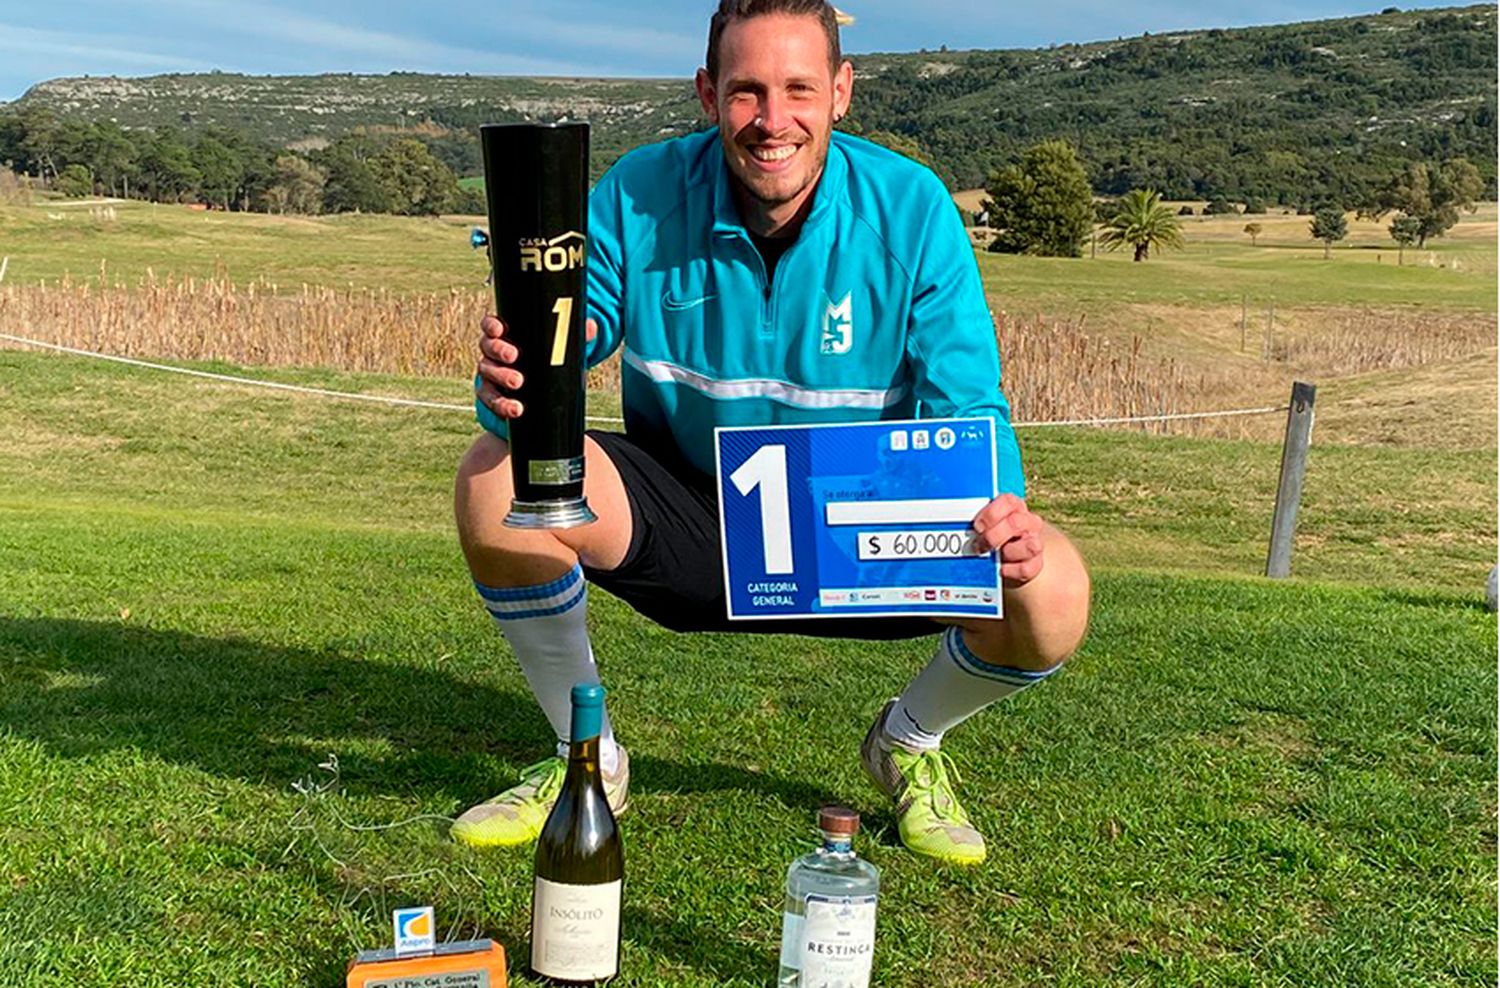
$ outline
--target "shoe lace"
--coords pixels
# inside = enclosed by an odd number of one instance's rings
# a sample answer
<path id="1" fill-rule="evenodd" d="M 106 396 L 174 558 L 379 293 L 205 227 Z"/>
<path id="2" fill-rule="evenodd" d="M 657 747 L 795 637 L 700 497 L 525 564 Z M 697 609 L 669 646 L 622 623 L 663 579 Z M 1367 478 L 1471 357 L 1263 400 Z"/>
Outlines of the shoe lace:
<path id="1" fill-rule="evenodd" d="M 549 800 L 559 792 L 565 777 L 566 767 L 562 759 L 554 756 L 525 767 L 520 774 L 524 784 L 532 787 L 533 793 L 532 798 L 541 801 Z"/>
<path id="2" fill-rule="evenodd" d="M 966 827 L 970 825 L 965 812 L 958 802 L 954 786 L 962 783 L 959 773 L 950 756 L 938 748 L 920 754 L 911 766 L 907 774 L 908 782 L 908 793 L 912 798 L 924 800 L 931 808 L 935 817 L 941 822 Z"/>

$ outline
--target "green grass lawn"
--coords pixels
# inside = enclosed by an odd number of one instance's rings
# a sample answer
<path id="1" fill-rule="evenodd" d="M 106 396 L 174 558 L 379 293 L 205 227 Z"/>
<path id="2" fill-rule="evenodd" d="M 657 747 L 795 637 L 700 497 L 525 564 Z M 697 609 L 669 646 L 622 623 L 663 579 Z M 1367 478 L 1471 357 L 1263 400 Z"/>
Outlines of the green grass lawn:
<path id="1" fill-rule="evenodd" d="M 27 283 L 64 277 L 97 279 L 102 265 L 109 279 L 134 283 L 148 272 L 205 278 L 221 271 L 240 283 L 263 278 L 291 291 L 304 283 L 426 292 L 478 287 L 484 280 L 484 259 L 467 245 L 469 229 L 482 218 L 414 218 L 368 215 L 293 217 L 196 211 L 180 206 L 134 202 L 115 205 L 114 220 L 95 219 L 89 207 L 61 200 L 0 207 L 0 253 L 11 257 L 6 280 Z M 981 253 L 981 266 L 989 291 L 1003 305 L 1037 305 L 1059 314 L 1128 303 L 1211 305 L 1238 303 L 1242 293 L 1263 304 L 1271 300 L 1283 305 L 1413 305 L 1494 312 L 1496 250 L 1493 238 L 1466 233 L 1462 224 L 1450 240 L 1436 240 L 1424 256 L 1446 267 L 1413 262 L 1401 268 L 1367 243 L 1338 248 L 1325 263 L 1320 245 L 1308 239 L 1252 248 L 1249 243 L 1223 239 L 1223 222 L 1187 229 L 1188 247 L 1135 265 L 1126 252 L 1079 259 L 1054 259 Z M 1489 212 L 1468 221 L 1478 229 L 1491 218 Z"/>
<path id="2" fill-rule="evenodd" d="M 23 206 L 0 206 L 0 253 L 11 257 L 6 280 L 27 283 L 62 278 L 97 280 L 102 267 L 109 280 L 134 284 L 147 275 L 204 278 L 224 273 L 239 284 L 264 279 L 292 292 L 304 284 L 384 288 L 396 291 L 443 291 L 456 287 L 481 287 L 486 274 L 484 255 L 469 247 L 469 232 L 475 221 L 459 217 L 425 218 L 351 214 L 315 217 L 286 217 L 257 214 L 196 211 L 183 206 L 134 202 L 115 205 L 114 220 L 96 219 L 90 208 L 62 200 Z"/>
<path id="3" fill-rule="evenodd" d="M 1340 246 L 1324 261 L 1321 243 L 1266 246 L 1190 239 L 1183 250 L 1166 252 L 1139 264 L 1127 252 L 1101 252 L 1097 258 L 1063 259 L 981 253 L 980 264 L 987 286 L 1004 304 L 1037 303 L 1052 311 L 1095 310 L 1118 302 L 1200 306 L 1238 304 L 1243 294 L 1263 308 L 1271 300 L 1281 305 L 1418 305 L 1432 308 L 1495 311 L 1494 246 L 1490 247 L 1487 264 L 1437 266 L 1414 263 L 1399 266 L 1381 250 Z"/>
<path id="4" fill-rule="evenodd" d="M 850 802 L 866 819 L 858 849 L 883 870 L 876 976 L 879 985 L 1473 985 L 1495 972 L 1495 622 L 1476 603 L 1494 543 L 1493 455 L 1345 448 L 1315 449 L 1294 582 L 1257 580 L 1278 451 L 1272 446 L 1076 431 L 1023 434 L 1036 507 L 1074 531 L 1098 575 L 1093 634 L 1065 672 L 950 735 L 968 807 L 993 846 L 989 862 L 969 872 L 932 866 L 899 848 L 890 812 L 860 775 L 855 749 L 870 717 L 927 657 L 920 643 L 875 645 L 786 638 L 671 635 L 596 592 L 589 615 L 616 722 L 635 762 L 632 810 L 623 819 L 628 873 L 623 985 L 769 985 L 774 979 L 784 866 L 813 845 L 812 814 L 824 800 Z M 475 432 L 464 414 L 378 408 L 275 395 L 79 361 L 0 350 L 0 921 L 0 985 L 337 985 L 354 950 L 387 941 L 391 907 L 431 902 L 446 936 L 493 935 L 523 964 L 529 919 L 529 854 L 473 852 L 446 841 L 443 819 L 504 786 L 550 742 L 518 671 L 470 592 L 446 512 L 452 465 Z M 277 371 L 278 380 L 461 401 L 463 383 Z"/>

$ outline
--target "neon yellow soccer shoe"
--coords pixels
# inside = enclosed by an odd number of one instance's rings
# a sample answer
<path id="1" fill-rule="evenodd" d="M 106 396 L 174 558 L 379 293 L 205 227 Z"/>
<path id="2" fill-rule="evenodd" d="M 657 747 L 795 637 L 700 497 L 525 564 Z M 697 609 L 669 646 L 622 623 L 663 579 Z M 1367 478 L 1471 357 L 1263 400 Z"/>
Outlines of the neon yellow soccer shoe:
<path id="1" fill-rule="evenodd" d="M 466 811 L 455 821 L 450 830 L 453 840 L 476 847 L 507 847 L 528 844 L 537 838 L 556 800 L 566 774 L 567 760 L 560 756 L 554 756 L 523 769 L 519 784 Z M 619 763 L 614 774 L 603 773 L 605 791 L 610 807 L 617 816 L 628 807 L 629 762 L 625 747 L 619 746 Z"/>
<path id="2" fill-rule="evenodd" d="M 888 716 L 896 701 L 891 699 L 883 708 L 861 746 L 861 761 L 875 786 L 895 801 L 899 835 L 906 847 L 915 853 L 953 864 L 972 865 L 983 861 L 986 854 L 984 839 L 972 826 L 954 791 L 958 778 L 950 759 L 938 749 L 913 750 L 887 737 L 883 730 Z"/>

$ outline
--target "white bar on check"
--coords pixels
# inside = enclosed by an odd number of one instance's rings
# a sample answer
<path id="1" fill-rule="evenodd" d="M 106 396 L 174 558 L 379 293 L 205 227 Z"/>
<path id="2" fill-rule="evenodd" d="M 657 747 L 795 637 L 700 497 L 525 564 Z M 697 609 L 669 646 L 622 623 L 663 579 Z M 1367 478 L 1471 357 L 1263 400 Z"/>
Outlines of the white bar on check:
<path id="1" fill-rule="evenodd" d="M 827 502 L 825 506 L 826 525 L 901 524 L 910 523 L 955 524 L 969 525 L 990 499 L 983 497 L 953 498 Z"/>

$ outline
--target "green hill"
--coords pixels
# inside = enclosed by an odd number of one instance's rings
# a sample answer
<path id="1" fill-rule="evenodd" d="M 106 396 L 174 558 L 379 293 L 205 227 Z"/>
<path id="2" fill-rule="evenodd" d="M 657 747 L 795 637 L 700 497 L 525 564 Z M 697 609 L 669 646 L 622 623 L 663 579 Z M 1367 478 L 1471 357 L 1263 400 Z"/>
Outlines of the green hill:
<path id="1" fill-rule="evenodd" d="M 1184 33 L 1036 50 L 869 57 L 857 63 L 869 78 L 858 92 L 854 120 L 870 128 L 896 131 L 917 139 L 959 187 L 979 186 L 990 170 L 1036 140 L 1062 136 L 1077 144 L 1099 192 L 1113 193 L 1148 185 L 1177 198 L 1273 196 L 1301 187 L 1342 198 L 1406 158 L 1466 155 L 1480 166 L 1493 190 L 1496 128 L 1496 11 L 1486 7 L 1390 14 L 1271 27 Z"/>
<path id="2" fill-rule="evenodd" d="M 973 187 L 1027 144 L 1052 136 L 1076 142 L 1102 194 L 1150 185 L 1175 198 L 1256 197 L 1296 204 L 1330 197 L 1351 203 L 1409 159 L 1466 156 L 1477 164 L 1494 194 L 1496 127 L 1496 9 L 1480 6 L 1372 15 L 1270 27 L 1185 32 L 1031 50 L 953 51 L 853 55 L 859 80 L 849 130 L 900 135 L 918 142 L 952 187 Z M 586 118 L 595 126 L 595 173 L 631 147 L 702 125 L 690 80 L 519 78 L 412 74 L 263 77 L 214 74 L 60 79 L 37 84 L 12 109 L 45 106 L 63 116 L 115 121 L 125 127 L 227 127 L 276 144 L 313 148 L 353 129 L 405 130 L 443 146 L 442 156 L 462 174 L 479 171 L 473 130 L 481 121 Z"/>

